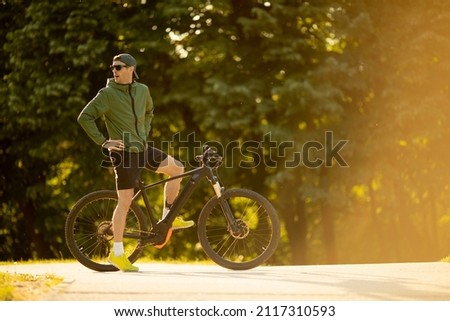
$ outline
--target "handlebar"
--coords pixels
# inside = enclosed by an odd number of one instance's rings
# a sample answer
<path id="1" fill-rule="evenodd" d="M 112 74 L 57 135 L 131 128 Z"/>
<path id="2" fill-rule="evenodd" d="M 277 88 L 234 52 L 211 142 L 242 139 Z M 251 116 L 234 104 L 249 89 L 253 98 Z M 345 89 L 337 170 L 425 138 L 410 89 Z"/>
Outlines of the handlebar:
<path id="1" fill-rule="evenodd" d="M 210 168 L 216 168 L 220 166 L 222 164 L 223 156 L 217 153 L 217 151 L 213 148 L 207 145 L 203 145 L 203 153 L 202 155 L 198 155 L 194 158 L 203 165 Z"/>

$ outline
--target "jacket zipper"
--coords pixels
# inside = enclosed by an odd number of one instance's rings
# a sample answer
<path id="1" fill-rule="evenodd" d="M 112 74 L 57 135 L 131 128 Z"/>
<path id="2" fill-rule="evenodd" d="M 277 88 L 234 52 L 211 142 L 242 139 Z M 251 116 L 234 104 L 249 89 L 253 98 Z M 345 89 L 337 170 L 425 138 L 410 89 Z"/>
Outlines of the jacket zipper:
<path id="1" fill-rule="evenodd" d="M 129 84 L 129 95 L 131 99 L 131 104 L 133 113 L 135 120 L 135 128 L 137 137 L 141 138 L 140 137 L 138 129 L 138 120 L 135 108 L 135 103 L 134 98 L 132 95 L 132 84 Z M 144 149 L 145 151 L 146 143 L 146 142 L 143 138 Z"/>

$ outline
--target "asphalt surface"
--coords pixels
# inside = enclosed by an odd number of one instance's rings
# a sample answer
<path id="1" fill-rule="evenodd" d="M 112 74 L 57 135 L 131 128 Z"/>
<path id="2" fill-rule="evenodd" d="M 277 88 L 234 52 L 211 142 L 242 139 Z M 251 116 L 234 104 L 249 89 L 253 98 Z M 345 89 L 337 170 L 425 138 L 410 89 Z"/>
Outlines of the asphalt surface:
<path id="1" fill-rule="evenodd" d="M 216 265 L 195 264 L 138 263 L 140 273 L 111 272 L 103 273 L 90 270 L 78 263 L 18 264 L 0 265 L 0 270 L 11 273 L 42 274 L 51 274 L 63 277 L 64 281 L 40 299 L 44 301 L 217 301 L 223 300 L 230 301 L 291 301 L 295 300 L 316 301 L 368 300 L 375 301 L 450 301 L 450 263 L 434 262 L 422 263 L 374 264 L 346 265 L 273 266 L 266 266 L 244 271 L 231 271 Z"/>

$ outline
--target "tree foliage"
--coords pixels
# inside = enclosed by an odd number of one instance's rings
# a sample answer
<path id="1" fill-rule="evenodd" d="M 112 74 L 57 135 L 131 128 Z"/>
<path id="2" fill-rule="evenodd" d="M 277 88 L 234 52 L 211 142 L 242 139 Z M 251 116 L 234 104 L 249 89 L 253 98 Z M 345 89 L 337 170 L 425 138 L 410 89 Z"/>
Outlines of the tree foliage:
<path id="1" fill-rule="evenodd" d="M 199 150 L 197 142 L 216 144 L 226 156 L 226 167 L 220 170 L 225 185 L 251 188 L 267 196 L 275 205 L 283 222 L 283 240 L 272 263 L 287 264 L 435 260 L 448 254 L 450 218 L 447 194 L 449 177 L 446 170 L 448 130 L 449 70 L 450 37 L 447 27 L 450 17 L 443 1 L 412 3 L 404 0 L 386 1 L 321 0 L 308 2 L 299 0 L 137 1 L 128 0 L 77 2 L 28 1 L 5 1 L 0 5 L 2 80 L 0 84 L 0 143 L 1 181 L 0 202 L 0 259 L 52 258 L 69 256 L 64 243 L 63 227 L 66 215 L 77 199 L 88 192 L 100 188 L 114 188 L 112 172 L 99 167 L 103 155 L 76 124 L 76 117 L 84 106 L 106 82 L 111 57 L 120 52 L 129 52 L 137 58 L 141 81 L 149 85 L 156 107 L 152 136 L 155 143 L 190 166 Z M 162 254 L 148 249 L 148 256 L 200 258 L 195 231 L 183 231 Z M 205 184 L 204 194 L 196 193 L 184 215 L 195 218 L 210 193 Z M 151 197 L 158 205 L 161 201 L 161 191 L 155 191 Z"/>

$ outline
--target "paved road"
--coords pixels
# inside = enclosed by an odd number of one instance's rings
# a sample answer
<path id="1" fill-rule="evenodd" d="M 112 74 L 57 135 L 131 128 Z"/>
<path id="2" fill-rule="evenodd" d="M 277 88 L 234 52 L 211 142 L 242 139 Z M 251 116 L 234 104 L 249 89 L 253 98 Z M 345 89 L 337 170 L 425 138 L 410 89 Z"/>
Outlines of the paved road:
<path id="1" fill-rule="evenodd" d="M 450 263 L 417 263 L 340 265 L 260 267 L 246 271 L 231 271 L 215 265 L 190 264 L 138 263 L 141 271 L 137 273 L 125 273 L 121 272 L 101 273 L 90 270 L 78 263 L 0 265 L 0 270 L 15 273 L 42 274 L 48 273 L 61 276 L 65 281 L 43 299 L 47 301 L 113 301 L 117 300 L 126 301 L 168 300 L 173 301 L 263 300 L 267 301 L 304 300 L 312 301 L 337 300 L 391 300 L 450 301 Z"/>

